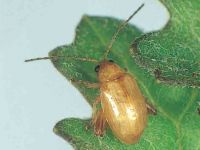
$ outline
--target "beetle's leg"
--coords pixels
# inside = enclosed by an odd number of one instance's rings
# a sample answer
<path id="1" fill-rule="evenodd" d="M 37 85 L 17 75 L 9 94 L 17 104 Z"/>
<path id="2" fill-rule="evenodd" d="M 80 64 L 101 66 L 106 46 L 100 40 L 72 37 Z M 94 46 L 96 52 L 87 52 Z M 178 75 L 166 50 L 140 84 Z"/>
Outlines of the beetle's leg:
<path id="1" fill-rule="evenodd" d="M 92 117 L 93 119 L 96 114 L 97 110 L 97 106 L 101 101 L 100 97 L 98 96 L 93 104 L 93 107 L 92 112 L 93 110 L 92 115 Z"/>
<path id="2" fill-rule="evenodd" d="M 86 81 L 80 80 L 70 79 L 71 82 L 79 84 L 82 84 L 88 88 L 99 88 L 99 83 L 93 83 Z"/>
<path id="3" fill-rule="evenodd" d="M 124 68 L 125 73 L 128 73 L 128 69 L 126 68 Z"/>
<path id="4" fill-rule="evenodd" d="M 102 108 L 98 110 L 97 111 L 97 107 L 96 106 L 101 102 L 100 97 L 97 97 L 96 101 L 93 103 L 93 110 L 92 123 L 94 127 L 94 131 L 95 135 L 99 136 L 103 136 L 105 129 L 106 124 L 106 120 L 104 116 Z"/>
<path id="5" fill-rule="evenodd" d="M 106 120 L 104 116 L 103 110 L 101 109 L 100 109 L 93 118 L 92 121 L 92 122 L 94 126 L 94 131 L 95 135 L 99 136 L 103 136 L 105 131 L 106 125 Z"/>
<path id="6" fill-rule="evenodd" d="M 97 112 L 97 106 L 101 101 L 99 96 L 98 96 L 93 104 L 92 111 L 92 122 L 91 120 L 90 125 L 89 123 L 86 127 L 86 129 L 91 128 L 94 124 Z"/>
<path id="7" fill-rule="evenodd" d="M 150 104 L 146 102 L 146 106 L 147 108 L 148 114 L 155 115 L 157 115 L 157 110 Z"/>

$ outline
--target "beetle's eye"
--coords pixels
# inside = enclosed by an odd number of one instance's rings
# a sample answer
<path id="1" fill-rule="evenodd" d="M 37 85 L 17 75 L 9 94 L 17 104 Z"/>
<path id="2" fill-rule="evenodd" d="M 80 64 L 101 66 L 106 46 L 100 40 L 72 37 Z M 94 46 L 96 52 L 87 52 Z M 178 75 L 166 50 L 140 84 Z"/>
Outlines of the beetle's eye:
<path id="1" fill-rule="evenodd" d="M 113 63 L 115 61 L 112 60 L 110 60 L 108 61 Z"/>
<path id="2" fill-rule="evenodd" d="M 100 66 L 101 65 L 97 65 L 95 68 L 95 72 L 99 72 Z"/>

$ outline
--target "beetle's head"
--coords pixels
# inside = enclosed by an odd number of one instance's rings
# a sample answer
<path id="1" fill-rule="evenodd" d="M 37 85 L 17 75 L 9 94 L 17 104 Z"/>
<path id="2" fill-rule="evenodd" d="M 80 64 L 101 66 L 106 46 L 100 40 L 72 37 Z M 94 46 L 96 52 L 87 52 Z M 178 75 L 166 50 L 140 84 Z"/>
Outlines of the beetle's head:
<path id="1" fill-rule="evenodd" d="M 96 71 L 100 82 L 104 82 L 115 79 L 116 78 L 125 72 L 123 71 L 125 70 L 123 70 L 116 64 L 111 60 L 107 61 L 108 60 L 103 60 L 105 61 L 100 62 L 100 64 L 95 67 L 95 71 Z"/>

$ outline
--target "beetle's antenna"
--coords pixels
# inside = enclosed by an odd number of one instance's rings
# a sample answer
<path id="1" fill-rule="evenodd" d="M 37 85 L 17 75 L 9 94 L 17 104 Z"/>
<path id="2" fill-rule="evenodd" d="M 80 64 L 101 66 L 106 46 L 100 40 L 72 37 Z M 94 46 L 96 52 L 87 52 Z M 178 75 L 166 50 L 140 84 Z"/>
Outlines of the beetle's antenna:
<path id="1" fill-rule="evenodd" d="M 144 4 L 144 3 L 135 11 L 134 12 L 130 17 L 119 26 L 117 30 L 114 34 L 108 46 L 104 55 L 104 59 L 107 59 L 107 57 L 109 53 L 110 52 L 113 45 L 116 40 L 116 39 L 118 35 L 122 30 L 123 28 L 124 30 L 124 28 L 133 17 L 143 8 Z"/>
<path id="2" fill-rule="evenodd" d="M 55 60 L 59 58 L 68 59 L 76 60 L 83 61 L 91 62 L 95 63 L 99 63 L 99 61 L 95 59 L 89 58 L 80 57 L 72 56 L 52 56 L 48 57 L 41 57 L 30 59 L 25 60 L 25 62 L 30 62 L 40 60 L 45 60 L 49 59 L 54 60 L 55 58 Z"/>
<path id="3" fill-rule="evenodd" d="M 130 17 L 119 26 L 117 30 L 112 37 L 111 41 L 110 42 L 104 55 L 104 59 L 106 59 L 116 39 L 118 35 L 121 31 L 136 14 L 141 10 L 144 5 L 144 2 Z M 48 57 L 41 57 L 30 59 L 25 60 L 25 62 L 29 62 L 33 61 L 42 60 L 53 59 L 51 60 L 55 59 L 62 58 L 77 60 L 82 61 L 86 61 L 95 63 L 99 63 L 99 61 L 95 59 L 89 58 L 85 58 L 73 56 L 52 56 Z"/>

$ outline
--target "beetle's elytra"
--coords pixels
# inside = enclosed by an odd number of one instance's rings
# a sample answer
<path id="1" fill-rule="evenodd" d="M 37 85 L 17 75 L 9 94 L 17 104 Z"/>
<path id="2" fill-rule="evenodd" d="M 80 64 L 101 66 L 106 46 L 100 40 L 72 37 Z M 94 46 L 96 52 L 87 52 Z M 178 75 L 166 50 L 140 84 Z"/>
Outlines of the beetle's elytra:
<path id="1" fill-rule="evenodd" d="M 93 114 L 92 123 L 94 126 L 94 133 L 98 136 L 103 136 L 104 132 L 105 132 L 106 124 L 108 124 L 112 131 L 115 136 L 122 142 L 128 144 L 132 144 L 137 142 L 142 134 L 145 128 L 147 121 L 147 117 L 148 111 L 154 113 L 155 115 L 156 111 L 146 103 L 144 98 L 141 93 L 136 81 L 133 76 L 129 74 L 125 71 L 118 65 L 111 60 L 108 60 L 107 57 L 118 34 L 124 27 L 128 22 L 144 5 L 143 3 L 124 23 L 120 25 L 119 29 L 117 31 L 114 35 L 105 53 L 104 58 L 100 63 L 96 60 L 87 58 L 72 57 L 66 57 L 71 59 L 75 59 L 81 61 L 89 61 L 94 63 L 98 63 L 95 69 L 99 82 L 100 83 L 91 83 L 87 81 L 83 81 L 72 79 L 72 81 L 78 84 L 82 84 L 89 88 L 99 88 L 101 94 L 97 98 L 93 105 Z M 50 59 L 53 57 L 45 57 L 39 58 L 26 60 L 26 62 L 35 60 L 46 59 Z M 101 108 L 97 110 L 96 106 L 99 102 L 101 104 Z M 65 57 L 67 56 L 58 56 L 61 57 Z"/>
<path id="2" fill-rule="evenodd" d="M 95 130 L 96 134 L 103 134 L 104 130 L 104 126 L 99 126 L 99 124 L 104 124 L 107 122 L 109 126 L 112 130 L 116 137 L 125 143 L 129 144 L 136 143 L 138 140 L 146 125 L 147 117 L 147 109 L 146 104 L 144 98 L 141 93 L 134 78 L 129 74 L 125 72 L 119 66 L 114 63 L 106 61 L 100 62 L 100 68 L 98 73 L 98 77 L 100 82 L 100 94 L 99 98 L 102 106 L 102 110 L 99 110 L 98 117 L 103 118 L 100 120 L 94 119 Z"/>

